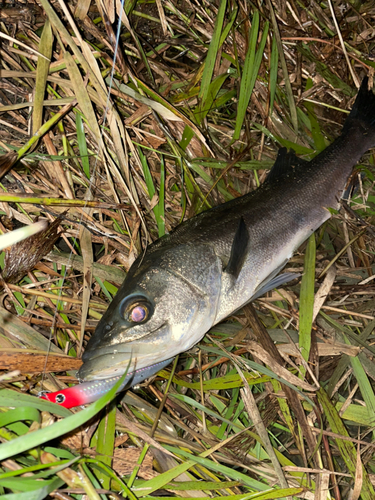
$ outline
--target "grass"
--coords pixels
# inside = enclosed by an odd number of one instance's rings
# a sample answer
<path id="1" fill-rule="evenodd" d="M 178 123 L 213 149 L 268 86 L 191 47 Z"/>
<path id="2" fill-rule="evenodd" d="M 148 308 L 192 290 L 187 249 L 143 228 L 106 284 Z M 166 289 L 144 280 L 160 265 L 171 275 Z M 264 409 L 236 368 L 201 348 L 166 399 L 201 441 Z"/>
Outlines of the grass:
<path id="1" fill-rule="evenodd" d="M 374 155 L 369 152 L 355 171 L 364 174 L 347 210 L 338 212 L 303 245 L 287 265 L 287 271 L 304 272 L 301 282 L 275 290 L 211 329 L 195 349 L 180 355 L 174 370 L 164 369 L 156 377 L 110 402 L 110 393 L 86 409 L 67 410 L 35 397 L 42 388 L 53 391 L 77 382 L 68 359 L 77 358 L 134 260 L 144 247 L 198 212 L 245 194 L 262 183 L 281 145 L 291 148 L 308 160 L 338 136 L 357 89 L 355 83 L 374 71 L 372 27 L 375 21 L 375 8 L 370 4 L 328 2 L 255 3 L 224 0 L 195 2 L 126 0 L 119 32 L 117 28 L 120 3 L 103 2 L 54 3 L 38 0 L 36 4 L 23 3 L 19 9 L 5 3 L 1 15 L 0 36 L 4 39 L 0 64 L 0 229 L 5 234 L 38 218 L 56 223 L 52 228 L 0 253 L 3 293 L 0 314 L 0 496 L 12 500 L 55 498 L 156 498 L 166 492 L 185 498 L 281 499 L 374 499 L 374 452 L 374 280 Z"/>

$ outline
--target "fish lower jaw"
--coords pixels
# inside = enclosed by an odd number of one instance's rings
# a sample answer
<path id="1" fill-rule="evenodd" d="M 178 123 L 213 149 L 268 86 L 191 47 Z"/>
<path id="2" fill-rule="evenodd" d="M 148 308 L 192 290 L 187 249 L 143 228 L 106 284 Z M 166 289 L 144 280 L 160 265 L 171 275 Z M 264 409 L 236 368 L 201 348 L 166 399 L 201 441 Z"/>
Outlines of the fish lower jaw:
<path id="1" fill-rule="evenodd" d="M 135 342 L 125 343 L 103 348 L 93 352 L 93 356 L 85 361 L 79 371 L 79 378 L 84 381 L 104 380 L 108 378 L 121 376 L 128 370 L 128 374 L 143 370 L 172 358 L 180 353 L 190 349 L 198 342 L 199 342 L 212 325 L 212 318 L 201 315 L 197 315 L 191 325 L 176 326 L 169 331 L 168 338 L 159 343 Z"/>
<path id="2" fill-rule="evenodd" d="M 130 353 L 125 359 L 118 354 L 98 356 L 83 364 L 79 371 L 79 376 L 80 380 L 85 381 L 101 380 L 113 377 L 121 377 L 126 371 L 130 374 L 139 372 L 173 357 L 176 354 L 168 352 L 164 352 L 158 356 L 155 352 L 144 355 L 136 355 L 134 354 L 132 359 Z"/>

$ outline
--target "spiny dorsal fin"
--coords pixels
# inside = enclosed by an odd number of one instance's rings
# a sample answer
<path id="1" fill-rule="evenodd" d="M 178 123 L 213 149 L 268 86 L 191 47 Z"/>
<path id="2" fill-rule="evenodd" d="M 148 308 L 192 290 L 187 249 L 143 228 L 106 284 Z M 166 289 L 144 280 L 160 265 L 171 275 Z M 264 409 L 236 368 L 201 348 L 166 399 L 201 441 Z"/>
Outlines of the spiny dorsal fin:
<path id="1" fill-rule="evenodd" d="M 280 148 L 278 152 L 277 158 L 273 166 L 266 179 L 266 182 L 271 184 L 289 175 L 294 175 L 297 168 L 306 167 L 309 163 L 308 161 L 298 158 L 293 150 L 291 150 L 288 152 L 286 148 Z"/>
<path id="2" fill-rule="evenodd" d="M 232 245 L 230 258 L 228 263 L 224 271 L 232 275 L 237 279 L 238 276 L 241 270 L 247 255 L 249 244 L 249 234 L 245 223 L 243 217 L 241 217 L 237 230 L 234 237 Z"/>

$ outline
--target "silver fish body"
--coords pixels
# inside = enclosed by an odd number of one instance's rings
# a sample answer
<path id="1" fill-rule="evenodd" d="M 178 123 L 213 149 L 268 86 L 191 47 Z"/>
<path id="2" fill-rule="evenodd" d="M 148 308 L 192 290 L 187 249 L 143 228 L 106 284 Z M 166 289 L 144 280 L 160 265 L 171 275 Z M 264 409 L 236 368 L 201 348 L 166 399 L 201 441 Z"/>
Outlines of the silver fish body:
<path id="1" fill-rule="evenodd" d="M 189 349 L 199 341 L 210 328 L 268 289 L 290 278 L 274 278 L 299 246 L 330 217 L 329 208 L 338 208 L 341 196 L 353 167 L 365 152 L 375 145 L 375 96 L 367 87 L 365 79 L 340 137 L 310 162 L 299 159 L 292 153 L 282 149 L 265 183 L 253 192 L 202 213 L 183 223 L 170 234 L 159 239 L 147 249 L 146 253 L 137 259 L 86 347 L 79 375 L 82 380 L 102 379 L 123 373 L 132 359 L 130 372 L 163 361 Z"/>

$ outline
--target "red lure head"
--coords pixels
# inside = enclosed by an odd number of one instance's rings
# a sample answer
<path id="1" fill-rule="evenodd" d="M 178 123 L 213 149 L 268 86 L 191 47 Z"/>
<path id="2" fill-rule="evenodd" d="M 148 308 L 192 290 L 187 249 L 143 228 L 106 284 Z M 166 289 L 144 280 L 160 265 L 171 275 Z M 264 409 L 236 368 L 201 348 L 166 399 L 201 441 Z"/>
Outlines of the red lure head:
<path id="1" fill-rule="evenodd" d="M 42 398 L 49 401 L 60 405 L 66 408 L 71 408 L 87 404 L 95 401 L 110 390 L 116 383 L 119 380 L 120 376 L 116 376 L 107 379 L 88 381 L 78 384 L 76 386 L 67 388 L 59 391 L 48 393 L 49 392 L 43 393 Z"/>
<path id="2" fill-rule="evenodd" d="M 40 396 L 41 398 L 60 405 L 66 408 L 71 408 L 79 406 L 87 403 L 86 399 L 82 393 L 79 389 L 79 385 L 54 392 L 45 392 Z"/>

